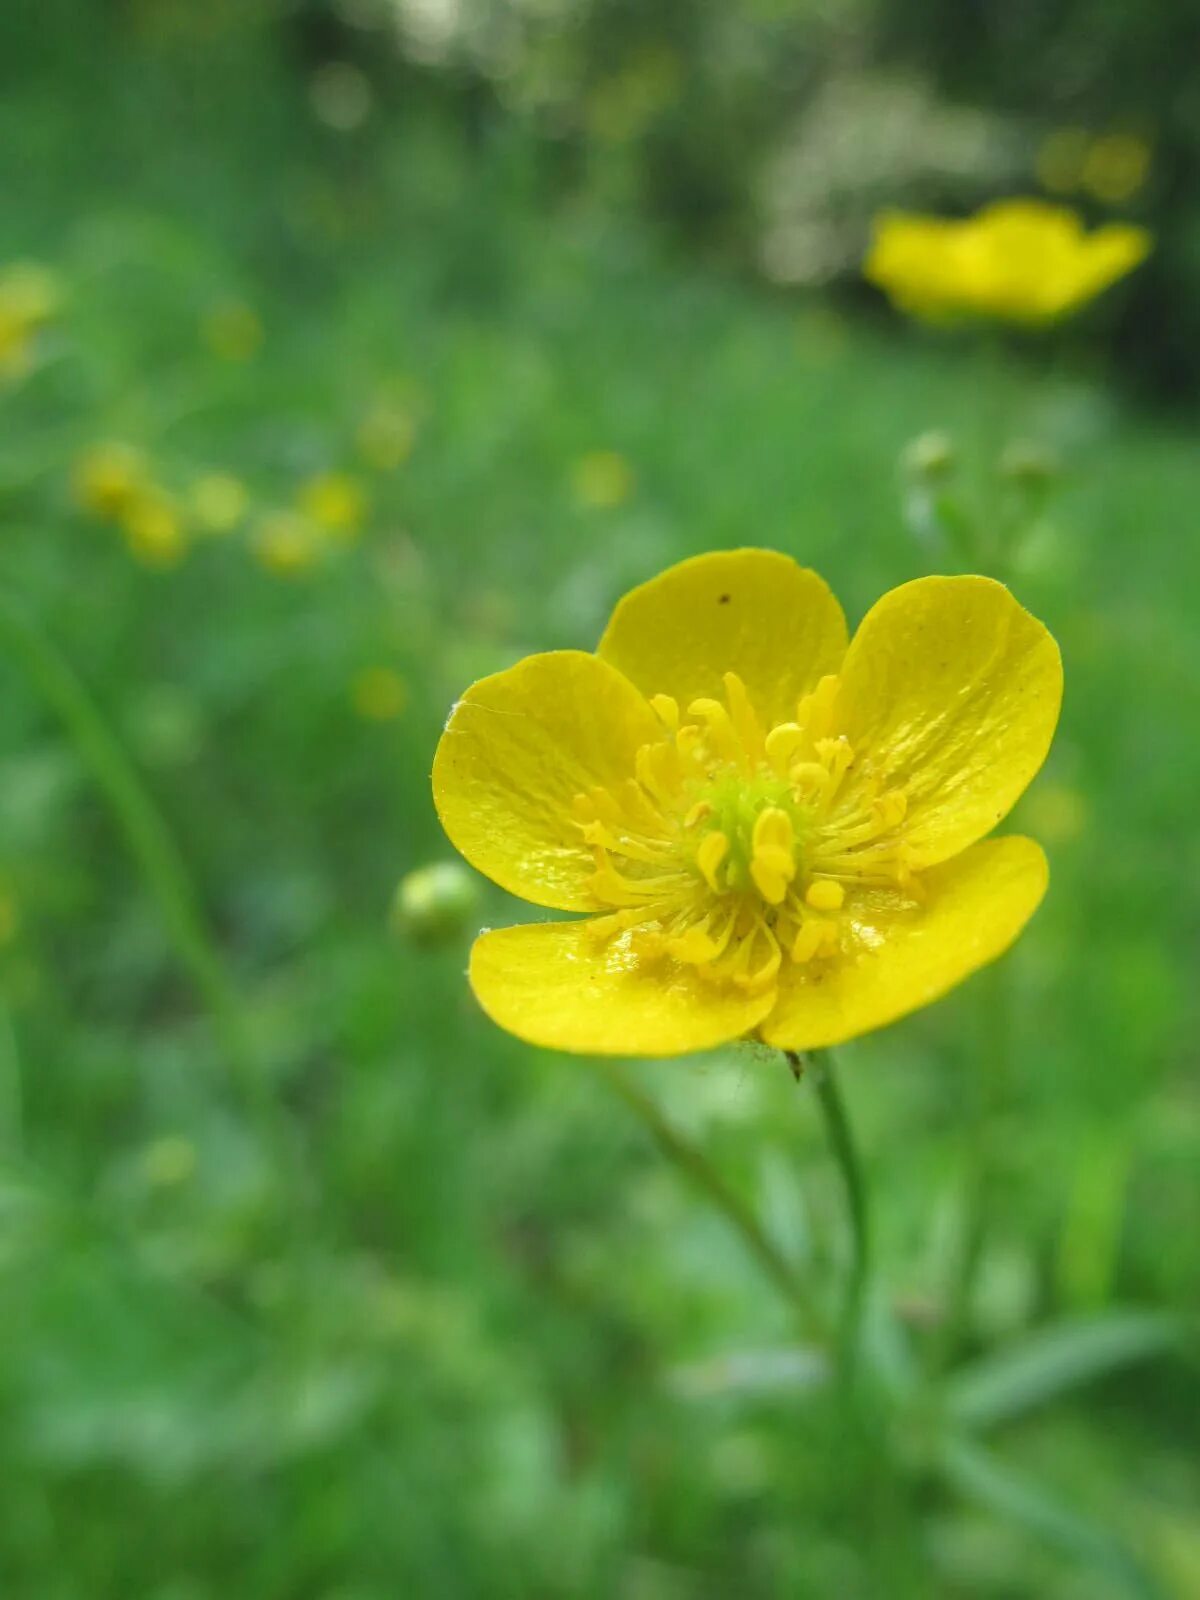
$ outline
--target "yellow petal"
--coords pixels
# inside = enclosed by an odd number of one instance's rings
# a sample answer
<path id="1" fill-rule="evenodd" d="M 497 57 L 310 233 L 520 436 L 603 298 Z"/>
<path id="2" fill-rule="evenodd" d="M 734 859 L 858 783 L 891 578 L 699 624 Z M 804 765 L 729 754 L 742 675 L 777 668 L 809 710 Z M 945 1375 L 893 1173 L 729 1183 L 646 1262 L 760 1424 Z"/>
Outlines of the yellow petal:
<path id="1" fill-rule="evenodd" d="M 1138 226 L 1125 224 L 1110 224 L 1095 231 L 1086 241 L 1071 304 L 1080 304 L 1098 294 L 1132 270 L 1150 253 L 1154 242 L 1148 231 Z"/>
<path id="2" fill-rule="evenodd" d="M 822 578 L 772 550 L 747 549 L 703 555 L 680 563 L 630 592 L 618 603 L 597 651 L 647 694 L 669 694 L 683 707 L 698 699 L 725 700 L 724 673 L 733 672 L 743 681 L 755 711 L 766 726 L 794 717 L 797 698 L 813 688 L 821 676 L 837 671 L 846 648 L 846 628 L 841 608 Z"/>
<path id="3" fill-rule="evenodd" d="M 868 892 L 847 904 L 847 915 L 854 930 L 857 952 L 804 966 L 788 966 L 781 977 L 777 1007 L 759 1030 L 765 1042 L 780 1049 L 805 1050 L 834 1045 L 879 1027 L 937 999 L 977 969 L 1001 955 L 1016 938 L 1044 895 L 1048 874 L 1046 859 L 1036 842 L 1016 835 L 980 843 L 922 877 L 927 899 L 920 907 L 901 912 L 885 894 Z"/>
<path id="4" fill-rule="evenodd" d="M 471 864 L 509 891 L 535 903 L 565 910 L 594 910 L 597 904 L 585 885 L 596 866 L 572 811 L 575 797 L 593 787 L 610 787 L 632 777 L 637 748 L 662 736 L 661 725 L 648 703 L 612 666 L 585 652 L 564 651 L 535 655 L 473 685 L 454 709 L 438 747 L 433 768 L 433 793 L 439 816 L 450 839 Z"/>
<path id="5" fill-rule="evenodd" d="M 946 860 L 989 832 L 1007 813 L 1043 763 L 1058 719 L 1062 692 L 1062 667 L 1058 646 L 1042 624 L 1021 608 L 1003 585 L 983 577 L 922 578 L 888 592 L 868 613 L 850 645 L 841 677 L 840 714 L 860 774 L 883 771 L 887 788 L 900 787 L 908 796 L 904 830 L 918 868 Z"/>
<path id="6" fill-rule="evenodd" d="M 633 952 L 629 937 L 600 942 L 585 922 L 526 925 L 482 934 L 473 947 L 469 975 L 477 1000 L 495 1023 L 533 1044 L 576 1053 L 663 1057 L 706 1049 L 749 1034 L 771 1010 L 775 991 L 753 997 L 732 985 L 706 984 L 692 969 L 664 957 L 644 961 Z"/>

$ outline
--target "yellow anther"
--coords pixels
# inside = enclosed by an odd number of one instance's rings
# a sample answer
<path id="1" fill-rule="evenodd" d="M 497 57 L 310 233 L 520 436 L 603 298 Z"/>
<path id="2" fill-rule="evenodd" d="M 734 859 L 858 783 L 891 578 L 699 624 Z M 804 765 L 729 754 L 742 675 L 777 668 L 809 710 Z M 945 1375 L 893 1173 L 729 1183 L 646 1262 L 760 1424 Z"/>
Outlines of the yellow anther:
<path id="1" fill-rule="evenodd" d="M 772 905 L 781 904 L 796 870 L 794 855 L 794 831 L 789 814 L 778 807 L 768 807 L 760 812 L 755 822 L 752 839 L 751 877 L 765 900 Z"/>
<path id="2" fill-rule="evenodd" d="M 804 964 L 815 958 L 826 944 L 830 932 L 829 925 L 819 918 L 806 918 L 795 937 L 790 954 L 792 961 L 798 964 Z"/>
<path id="3" fill-rule="evenodd" d="M 711 830 L 702 840 L 696 854 L 696 863 L 709 886 L 717 894 L 723 893 L 724 886 L 718 881 L 717 873 L 729 850 L 729 840 L 725 834 L 719 830 Z"/>
<path id="4" fill-rule="evenodd" d="M 842 884 L 832 879 L 816 879 L 808 887 L 805 894 L 805 903 L 814 910 L 822 912 L 835 912 L 841 908 L 845 899 L 845 891 Z"/>
<path id="5" fill-rule="evenodd" d="M 797 723 L 781 723 L 771 729 L 765 740 L 765 752 L 767 760 L 778 777 L 786 779 L 791 764 L 806 743 L 806 733 Z"/>
<path id="6" fill-rule="evenodd" d="M 743 767 L 748 764 L 747 754 L 737 734 L 727 708 L 718 701 L 708 698 L 698 698 L 688 706 L 688 714 L 702 719 L 705 725 L 708 740 L 714 753 L 723 760 Z"/>
<path id="7" fill-rule="evenodd" d="M 677 701 L 671 696 L 664 694 L 657 694 L 650 697 L 650 704 L 666 728 L 673 733 L 679 728 L 679 709 Z"/>
<path id="8" fill-rule="evenodd" d="M 834 724 L 834 705 L 838 692 L 839 682 L 836 675 L 826 675 L 820 679 L 815 689 L 799 701 L 797 712 L 797 722 L 803 726 L 811 739 L 815 740 L 828 736 Z"/>
<path id="9" fill-rule="evenodd" d="M 673 744 L 665 742 L 643 745 L 636 751 L 635 768 L 639 782 L 660 803 L 668 802 L 677 787 L 680 777 L 678 754 Z"/>
<path id="10" fill-rule="evenodd" d="M 763 732 L 744 684 L 736 673 L 726 672 L 723 676 L 727 706 L 733 726 L 746 753 L 754 760 L 760 759 L 763 746 Z"/>
<path id="11" fill-rule="evenodd" d="M 830 770 L 822 762 L 797 762 L 791 769 L 788 777 L 795 791 L 804 791 L 818 802 L 824 799 L 833 784 Z"/>
<path id="12" fill-rule="evenodd" d="M 684 817 L 683 826 L 686 831 L 694 828 L 697 824 L 713 814 L 713 806 L 708 800 L 701 800 L 694 805 Z"/>
<path id="13" fill-rule="evenodd" d="M 819 759 L 828 768 L 831 779 L 831 789 L 836 788 L 855 759 L 855 752 L 843 735 L 836 738 L 821 739 L 816 742 L 816 748 Z"/>
<path id="14" fill-rule="evenodd" d="M 769 806 L 760 811 L 754 823 L 752 839 L 752 848 L 755 855 L 769 851 L 782 851 L 790 860 L 794 845 L 794 832 L 791 818 L 787 812 L 779 807 Z"/>

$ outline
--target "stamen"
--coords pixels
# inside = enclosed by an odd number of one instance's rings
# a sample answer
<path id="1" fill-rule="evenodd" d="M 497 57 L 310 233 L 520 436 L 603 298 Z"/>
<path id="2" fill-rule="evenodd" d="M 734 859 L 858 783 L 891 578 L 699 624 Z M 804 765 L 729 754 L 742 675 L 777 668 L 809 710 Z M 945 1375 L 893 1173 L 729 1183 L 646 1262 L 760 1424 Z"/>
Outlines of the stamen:
<path id="1" fill-rule="evenodd" d="M 588 922 L 589 934 L 612 943 L 612 960 L 627 964 L 668 960 L 683 964 L 705 980 L 763 994 L 776 983 L 784 959 L 800 966 L 836 955 L 845 935 L 856 940 L 854 892 L 878 886 L 919 900 L 918 859 L 903 834 L 908 801 L 902 788 L 885 788 L 886 773 L 867 762 L 857 767 L 855 750 L 839 730 L 838 679 L 827 675 L 797 706 L 796 719 L 764 730 L 743 681 L 733 672 L 723 675 L 724 699 L 693 699 L 681 724 L 680 704 L 670 695 L 654 695 L 650 702 L 665 732 L 636 751 L 633 775 L 607 789 L 596 787 L 575 797 L 573 811 L 581 834 L 596 856 L 589 887 L 600 905 L 613 908 Z"/>
<path id="2" fill-rule="evenodd" d="M 747 753 L 738 737 L 727 708 L 718 701 L 706 698 L 699 698 L 691 702 L 688 708 L 689 715 L 700 717 L 705 725 L 708 739 L 715 753 L 723 760 L 736 767 L 744 769 L 748 767 Z"/>
<path id="3" fill-rule="evenodd" d="M 753 829 L 750 874 L 763 897 L 771 905 L 781 904 L 796 872 L 794 856 L 794 833 L 791 817 L 780 808 L 769 807 L 759 813 Z"/>
<path id="4" fill-rule="evenodd" d="M 845 899 L 845 891 L 841 883 L 834 879 L 815 879 L 809 886 L 805 894 L 805 903 L 814 910 L 825 912 L 834 912 L 841 909 Z"/>
<path id="5" fill-rule="evenodd" d="M 716 873 L 729 852 L 729 841 L 726 835 L 719 830 L 712 830 L 703 839 L 696 853 L 696 863 L 713 893 L 722 894 L 724 886 L 717 880 Z"/>
<path id="6" fill-rule="evenodd" d="M 677 701 L 671 696 L 664 694 L 657 694 L 650 697 L 650 704 L 668 731 L 673 733 L 677 731 L 679 724 L 679 709 Z"/>

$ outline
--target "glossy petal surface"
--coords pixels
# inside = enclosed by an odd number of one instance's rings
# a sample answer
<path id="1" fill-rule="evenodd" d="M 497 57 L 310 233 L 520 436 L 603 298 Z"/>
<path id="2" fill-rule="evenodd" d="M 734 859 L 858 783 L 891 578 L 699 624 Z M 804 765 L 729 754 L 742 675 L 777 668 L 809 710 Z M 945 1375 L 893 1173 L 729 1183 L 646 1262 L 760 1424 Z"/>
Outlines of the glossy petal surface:
<path id="1" fill-rule="evenodd" d="M 690 969 L 667 960 L 642 966 L 621 941 L 599 942 L 584 922 L 517 926 L 480 935 L 472 951 L 469 981 L 482 1007 L 497 1024 L 531 1043 L 570 1052 L 632 1056 L 670 1056 L 710 1048 L 751 1032 L 769 1012 L 775 993 L 749 997 L 734 986 L 707 984 Z"/>
<path id="2" fill-rule="evenodd" d="M 682 562 L 630 592 L 618 603 L 598 648 L 598 654 L 618 668 L 647 695 L 670 694 L 683 709 L 695 698 L 721 695 L 724 673 L 735 672 L 745 685 L 755 710 L 767 725 L 794 717 L 797 698 L 812 689 L 821 676 L 838 671 L 848 639 L 842 609 L 822 578 L 785 556 L 771 551 L 746 549 L 704 555 Z"/>
<path id="3" fill-rule="evenodd" d="M 902 787 L 909 803 L 904 828 L 918 868 L 941 862 L 983 837 L 1006 815 L 1044 761 L 1058 719 L 1063 689 L 1059 648 L 1044 626 L 1021 607 L 1002 584 L 982 577 L 923 578 L 890 591 L 869 612 L 852 641 L 841 676 L 840 723 L 854 749 L 860 771 L 881 771 L 889 787 Z"/>
<path id="4" fill-rule="evenodd" d="M 593 910 L 596 904 L 586 885 L 596 866 L 573 815 L 574 797 L 591 787 L 619 785 L 632 775 L 637 748 L 661 735 L 661 726 L 643 696 L 613 667 L 586 652 L 563 651 L 527 657 L 512 668 L 475 683 L 454 708 L 435 755 L 432 787 L 438 814 L 451 841 L 472 865 L 509 891 L 534 903 L 564 910 Z"/>
<path id="5" fill-rule="evenodd" d="M 805 1050 L 831 1046 L 884 1025 L 935 1000 L 979 968 L 1003 953 L 1018 935 L 1044 895 L 1049 872 L 1043 851 L 1033 840 L 1014 836 L 980 843 L 924 876 L 925 905 L 902 911 L 893 896 L 867 893 L 851 910 L 859 952 L 805 968 L 792 966 L 784 970 L 777 1006 L 760 1030 L 764 1042 L 782 1049 Z"/>

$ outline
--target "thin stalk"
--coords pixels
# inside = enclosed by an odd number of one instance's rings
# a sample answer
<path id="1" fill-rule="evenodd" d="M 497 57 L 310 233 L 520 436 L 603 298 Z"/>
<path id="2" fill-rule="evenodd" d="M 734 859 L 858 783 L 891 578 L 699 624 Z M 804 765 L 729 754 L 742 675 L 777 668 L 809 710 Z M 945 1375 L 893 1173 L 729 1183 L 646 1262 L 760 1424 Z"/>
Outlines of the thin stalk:
<path id="1" fill-rule="evenodd" d="M 608 1085 L 642 1122 L 664 1156 L 722 1213 L 766 1274 L 798 1313 L 807 1334 L 822 1340 L 827 1334 L 825 1319 L 802 1276 L 768 1235 L 751 1208 L 733 1190 L 699 1147 L 692 1144 L 666 1119 L 656 1103 L 630 1082 L 623 1072 L 612 1063 L 601 1059 L 596 1065 Z"/>
<path id="2" fill-rule="evenodd" d="M 851 1257 L 842 1310 L 841 1331 L 843 1362 L 847 1374 L 852 1372 L 857 1356 L 865 1297 L 871 1261 L 871 1246 L 867 1191 L 863 1168 L 839 1086 L 832 1051 L 812 1051 L 803 1056 L 793 1052 L 784 1052 L 794 1076 L 801 1078 L 806 1066 L 814 1084 L 831 1153 L 837 1166 L 845 1196 L 851 1239 Z"/>
<path id="3" fill-rule="evenodd" d="M 147 884 L 155 898 L 178 955 L 210 1013 L 213 1025 L 242 1093 L 260 1121 L 270 1117 L 269 1097 L 247 1049 L 237 1002 L 181 854 L 160 812 L 81 680 L 59 651 L 11 600 L 0 596 L 0 644 L 21 666 L 31 683 L 60 719 L 110 807 Z"/>
<path id="4" fill-rule="evenodd" d="M 20 1155 L 23 1142 L 23 1101 L 20 1056 L 16 1035 L 8 1010 L 0 999 L 0 1157 L 15 1158 Z"/>
<path id="5" fill-rule="evenodd" d="M 945 1313 L 935 1355 L 938 1367 L 948 1367 L 958 1354 L 970 1330 L 972 1300 L 987 1241 L 987 1228 L 997 1180 L 996 1122 L 1007 1088 L 1010 1053 L 1009 1038 L 1011 1019 L 1006 968 L 1001 965 L 982 975 L 978 1072 L 971 1097 L 966 1134 L 966 1167 L 962 1230 L 948 1288 Z"/>

